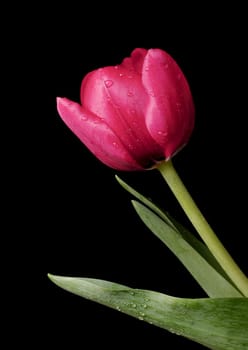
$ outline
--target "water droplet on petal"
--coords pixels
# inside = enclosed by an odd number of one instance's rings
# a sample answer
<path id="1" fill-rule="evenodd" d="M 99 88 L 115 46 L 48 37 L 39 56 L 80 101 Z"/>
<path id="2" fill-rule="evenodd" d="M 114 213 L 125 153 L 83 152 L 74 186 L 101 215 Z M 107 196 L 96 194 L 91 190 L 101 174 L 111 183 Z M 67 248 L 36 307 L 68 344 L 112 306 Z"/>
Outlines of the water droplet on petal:
<path id="1" fill-rule="evenodd" d="M 148 93 L 151 97 L 155 97 L 155 94 L 153 90 L 149 90 L 151 91 L 148 91 Z"/>
<path id="2" fill-rule="evenodd" d="M 111 80 L 105 80 L 104 83 L 107 88 L 109 88 L 113 85 L 113 81 Z"/>
<path id="3" fill-rule="evenodd" d="M 84 121 L 88 120 L 88 117 L 84 114 L 80 116 L 80 120 Z"/>
<path id="4" fill-rule="evenodd" d="M 99 125 L 97 124 L 101 123 L 101 118 L 96 118 L 98 119 L 94 119 L 93 122 L 95 125 Z"/>
<path id="5" fill-rule="evenodd" d="M 158 135 L 165 137 L 167 136 L 167 132 L 162 131 L 158 131 Z"/>
<path id="6" fill-rule="evenodd" d="M 130 79 L 132 79 L 134 77 L 131 75 L 126 76 Z"/>
<path id="7" fill-rule="evenodd" d="M 125 75 L 122 73 L 119 74 L 120 78 L 121 77 Z"/>
<path id="8" fill-rule="evenodd" d="M 131 150 L 129 151 L 134 151 L 135 149 L 135 145 L 130 143 L 126 146 Z M 129 133 L 130 133 L 130 132 L 129 131 Z"/>
<path id="9" fill-rule="evenodd" d="M 182 104 L 179 102 L 177 102 L 176 105 L 176 110 L 179 112 L 183 111 L 182 110 Z"/>
<path id="10" fill-rule="evenodd" d="M 134 92 L 128 91 L 127 95 L 130 97 L 131 97 L 135 94 L 132 93 Z"/>

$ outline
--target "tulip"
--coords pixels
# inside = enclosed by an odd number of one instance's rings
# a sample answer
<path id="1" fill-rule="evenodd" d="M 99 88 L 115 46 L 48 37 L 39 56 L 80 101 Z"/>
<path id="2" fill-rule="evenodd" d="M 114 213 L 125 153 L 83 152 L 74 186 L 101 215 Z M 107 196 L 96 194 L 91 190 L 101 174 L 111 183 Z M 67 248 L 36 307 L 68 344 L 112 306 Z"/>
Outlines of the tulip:
<path id="1" fill-rule="evenodd" d="M 160 49 L 151 49 L 135 48 L 129 57 L 125 58 L 119 65 L 100 68 L 88 73 L 82 81 L 80 94 L 81 104 L 72 101 L 66 98 L 57 98 L 57 107 L 60 117 L 71 130 L 95 156 L 105 164 L 117 170 L 133 171 L 150 169 L 158 166 L 162 161 L 171 159 L 189 140 L 194 126 L 195 111 L 191 92 L 187 81 L 181 69 L 172 57 L 166 52 Z"/>

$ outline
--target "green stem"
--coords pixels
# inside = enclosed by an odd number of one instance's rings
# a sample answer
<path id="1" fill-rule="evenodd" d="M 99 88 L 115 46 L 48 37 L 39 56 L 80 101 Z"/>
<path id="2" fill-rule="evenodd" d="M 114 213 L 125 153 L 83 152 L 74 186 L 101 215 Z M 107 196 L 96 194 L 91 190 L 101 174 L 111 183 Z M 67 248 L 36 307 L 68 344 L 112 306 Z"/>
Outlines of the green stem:
<path id="1" fill-rule="evenodd" d="M 179 176 L 173 165 L 171 160 L 159 164 L 158 169 L 170 188 L 180 204 L 184 211 L 195 228 L 216 259 L 240 291 L 247 297 L 248 295 L 248 279 L 240 269 L 231 256 L 227 251 L 218 238 L 204 217 L 189 193 Z"/>

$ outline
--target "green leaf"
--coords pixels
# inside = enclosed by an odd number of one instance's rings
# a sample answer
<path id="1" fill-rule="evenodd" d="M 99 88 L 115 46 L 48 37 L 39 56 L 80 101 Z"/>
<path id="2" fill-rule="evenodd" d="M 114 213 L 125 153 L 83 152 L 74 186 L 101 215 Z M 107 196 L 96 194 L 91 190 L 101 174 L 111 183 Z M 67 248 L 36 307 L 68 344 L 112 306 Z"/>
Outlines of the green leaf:
<path id="1" fill-rule="evenodd" d="M 227 279 L 230 281 L 229 278 L 208 248 L 204 243 L 195 237 L 192 233 L 176 220 L 170 216 L 170 215 L 157 205 L 134 189 L 122 180 L 117 176 L 115 176 L 120 185 L 127 191 L 153 211 L 158 215 L 170 226 L 183 236 L 185 240 L 195 248 L 208 262 L 210 264 L 220 273 Z"/>
<path id="2" fill-rule="evenodd" d="M 132 201 L 132 202 L 137 213 L 149 229 L 172 251 L 188 270 L 207 294 L 211 297 L 239 297 L 243 296 L 230 281 L 226 274 L 207 247 L 190 232 L 155 204 L 128 185 L 118 177 L 116 176 L 117 181 L 121 184 L 121 186 L 146 205 L 144 206 L 136 201 Z"/>
<path id="3" fill-rule="evenodd" d="M 192 299 L 178 298 L 153 291 L 134 289 L 112 282 L 94 279 L 57 276 L 49 274 L 49 278 L 58 286 L 72 293 L 115 309 L 129 315 L 181 336 L 185 337 L 201 344 L 212 350 L 248 350 L 248 298 L 212 298 Z"/>
<path id="4" fill-rule="evenodd" d="M 137 191 L 135 190 L 121 179 L 116 175 L 115 177 L 119 184 L 127 191 L 135 197 L 144 204 L 151 209 L 157 214 L 170 226 L 175 229 L 176 229 L 176 227 L 173 222 L 173 221 L 165 211 L 164 211 L 156 205 L 149 199 L 144 196 Z"/>
<path id="5" fill-rule="evenodd" d="M 240 297 L 242 296 L 233 285 L 228 282 L 219 272 L 215 270 L 201 254 L 188 243 L 180 233 L 172 228 L 153 212 L 142 204 L 136 201 L 132 201 L 133 204 L 136 211 L 142 220 L 153 233 L 166 244 L 168 248 L 172 251 L 188 270 L 207 294 L 211 297 Z"/>

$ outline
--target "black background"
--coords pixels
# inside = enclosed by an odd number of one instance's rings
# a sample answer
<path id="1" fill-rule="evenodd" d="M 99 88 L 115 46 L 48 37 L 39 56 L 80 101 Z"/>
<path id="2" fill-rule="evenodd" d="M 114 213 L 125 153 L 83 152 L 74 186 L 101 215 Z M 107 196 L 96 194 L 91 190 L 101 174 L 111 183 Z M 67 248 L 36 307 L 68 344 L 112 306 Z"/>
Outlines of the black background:
<path id="1" fill-rule="evenodd" d="M 101 346 L 110 349 L 133 347 L 140 347 L 175 349 L 186 345 L 192 349 L 204 349 L 200 345 L 95 303 L 77 297 L 55 286 L 47 277 L 48 272 L 60 275 L 100 278 L 128 285 L 135 288 L 149 289 L 180 297 L 205 297 L 204 293 L 190 275 L 171 253 L 142 223 L 134 211 L 130 202 L 131 197 L 115 180 L 115 174 L 146 195 L 154 199 L 187 227 L 192 228 L 157 171 L 134 173 L 118 172 L 105 166 L 93 156 L 62 122 L 56 110 L 56 96 L 64 96 L 79 102 L 80 83 L 86 73 L 97 68 L 120 63 L 136 47 L 159 47 L 172 55 L 184 72 L 190 84 L 196 107 L 196 126 L 189 143 L 174 159 L 174 164 L 185 184 L 221 240 L 243 270 L 247 272 L 246 245 L 246 177 L 247 61 L 245 27 L 241 8 L 182 8 L 179 4 L 172 8 L 166 3 L 160 5 L 155 3 L 134 9 L 134 4 L 116 4 L 111 5 L 61 5 L 53 9 L 44 5 L 21 7 L 18 23 L 14 21 L 14 36 L 7 39 L 11 68 L 2 69 L 8 73 L 7 97 L 11 100 L 7 119 L 10 123 L 8 136 L 5 140 L 5 149 L 9 150 L 7 159 L 6 202 L 8 224 L 4 231 L 10 239 L 5 265 L 11 267 L 9 275 L 15 286 L 13 300 L 12 324 L 17 340 L 35 349 L 38 345 L 56 349 L 61 346 L 86 349 Z"/>

